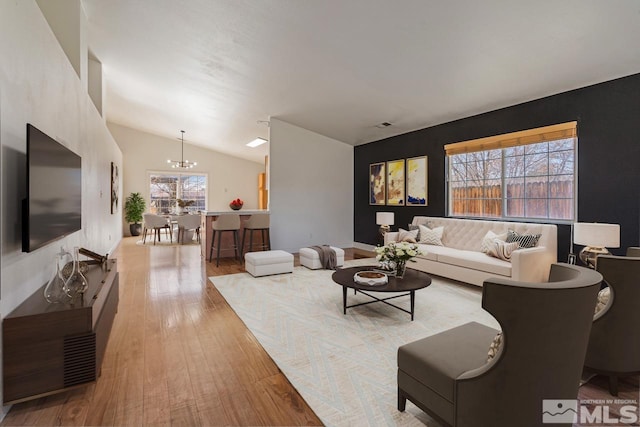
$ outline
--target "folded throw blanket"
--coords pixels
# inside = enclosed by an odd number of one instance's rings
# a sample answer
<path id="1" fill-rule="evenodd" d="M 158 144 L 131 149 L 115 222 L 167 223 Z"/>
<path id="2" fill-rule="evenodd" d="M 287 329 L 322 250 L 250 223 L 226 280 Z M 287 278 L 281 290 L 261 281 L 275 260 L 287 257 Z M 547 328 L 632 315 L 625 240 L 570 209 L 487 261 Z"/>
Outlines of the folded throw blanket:
<path id="1" fill-rule="evenodd" d="M 314 250 L 318 253 L 321 265 L 325 269 L 335 270 L 337 262 L 336 255 L 335 251 L 328 245 L 317 245 L 309 247 Z"/>

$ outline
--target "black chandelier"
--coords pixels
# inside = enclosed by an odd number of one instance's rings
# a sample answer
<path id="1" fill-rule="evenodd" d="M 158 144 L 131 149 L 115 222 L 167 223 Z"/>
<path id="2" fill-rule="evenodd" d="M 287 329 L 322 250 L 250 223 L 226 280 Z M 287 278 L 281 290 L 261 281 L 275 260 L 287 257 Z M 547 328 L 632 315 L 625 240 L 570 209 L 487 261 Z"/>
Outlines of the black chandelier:
<path id="1" fill-rule="evenodd" d="M 169 165 L 170 163 L 172 168 L 190 169 L 197 165 L 197 162 L 193 162 L 184 159 L 184 136 L 185 130 L 179 131 L 182 133 L 181 138 L 182 151 L 181 154 L 181 161 L 173 160 L 166 160 Z"/>

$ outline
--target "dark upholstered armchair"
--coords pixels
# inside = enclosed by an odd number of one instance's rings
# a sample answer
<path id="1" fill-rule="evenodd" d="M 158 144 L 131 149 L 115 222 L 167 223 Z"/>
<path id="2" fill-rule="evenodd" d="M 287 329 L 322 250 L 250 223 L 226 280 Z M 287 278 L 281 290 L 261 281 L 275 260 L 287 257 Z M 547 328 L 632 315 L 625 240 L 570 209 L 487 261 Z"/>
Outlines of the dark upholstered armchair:
<path id="1" fill-rule="evenodd" d="M 401 346 L 398 351 L 398 410 L 404 411 L 407 399 L 445 424 L 456 426 L 538 426 L 542 424 L 542 399 L 576 399 L 597 297 L 602 277 L 597 271 L 568 264 L 552 264 L 548 283 L 523 283 L 494 277 L 485 281 L 483 286 L 482 307 L 493 315 L 502 326 L 503 342 L 495 357 L 487 363 L 487 353 L 492 340 L 498 331 L 474 322 Z"/>
<path id="2" fill-rule="evenodd" d="M 595 316 L 591 332 L 585 363 L 585 371 L 609 376 L 609 387 L 612 395 L 617 396 L 617 378 L 625 376 L 636 375 L 640 373 L 640 333 L 637 328 L 640 323 L 640 248 L 628 248 L 627 257 L 613 256 L 597 256 L 597 270 L 603 275 L 605 283 L 610 286 L 610 298 L 604 308 Z"/>
<path id="3" fill-rule="evenodd" d="M 627 250 L 626 256 L 631 257 L 640 257 L 640 247 L 629 247 Z"/>

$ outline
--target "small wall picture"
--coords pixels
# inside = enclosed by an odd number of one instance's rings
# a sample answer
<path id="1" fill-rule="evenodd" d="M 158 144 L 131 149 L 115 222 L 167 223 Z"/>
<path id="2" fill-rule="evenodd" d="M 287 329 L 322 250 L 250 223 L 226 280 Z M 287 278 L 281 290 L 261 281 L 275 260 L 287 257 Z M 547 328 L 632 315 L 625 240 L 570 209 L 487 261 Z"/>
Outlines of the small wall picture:
<path id="1" fill-rule="evenodd" d="M 117 212 L 118 206 L 119 180 L 118 166 L 113 162 L 111 162 L 111 214 L 115 214 Z"/>
<path id="2" fill-rule="evenodd" d="M 369 181 L 369 205 L 385 205 L 386 199 L 386 183 L 385 162 L 370 164 Z"/>
<path id="3" fill-rule="evenodd" d="M 406 204 L 416 206 L 427 206 L 428 174 L 428 159 L 425 155 L 421 157 L 409 158 L 406 165 L 407 179 L 406 189 L 407 195 Z"/>
<path id="4" fill-rule="evenodd" d="M 404 158 L 399 160 L 391 161 L 387 161 L 387 205 L 404 205 L 405 197 L 405 162 Z"/>

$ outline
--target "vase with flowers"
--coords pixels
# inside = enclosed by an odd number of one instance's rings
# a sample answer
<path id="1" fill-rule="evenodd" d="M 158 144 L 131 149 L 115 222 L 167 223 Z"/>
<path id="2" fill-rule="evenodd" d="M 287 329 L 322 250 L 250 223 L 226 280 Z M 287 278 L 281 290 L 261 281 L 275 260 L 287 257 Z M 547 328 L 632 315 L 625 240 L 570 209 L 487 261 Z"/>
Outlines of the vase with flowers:
<path id="1" fill-rule="evenodd" d="M 176 199 L 176 203 L 177 205 L 176 209 L 176 213 L 180 214 L 184 213 L 186 208 L 195 204 L 195 200 L 190 200 Z"/>
<path id="2" fill-rule="evenodd" d="M 232 201 L 231 201 L 229 205 L 231 209 L 236 210 L 237 210 L 241 209 L 244 203 L 240 198 L 238 198 Z"/>
<path id="3" fill-rule="evenodd" d="M 392 242 L 384 246 L 375 248 L 376 258 L 379 261 L 380 269 L 394 273 L 396 277 L 401 278 L 403 277 L 406 267 L 407 261 L 411 262 L 415 262 L 414 257 L 423 254 L 417 244 L 406 242 Z"/>

